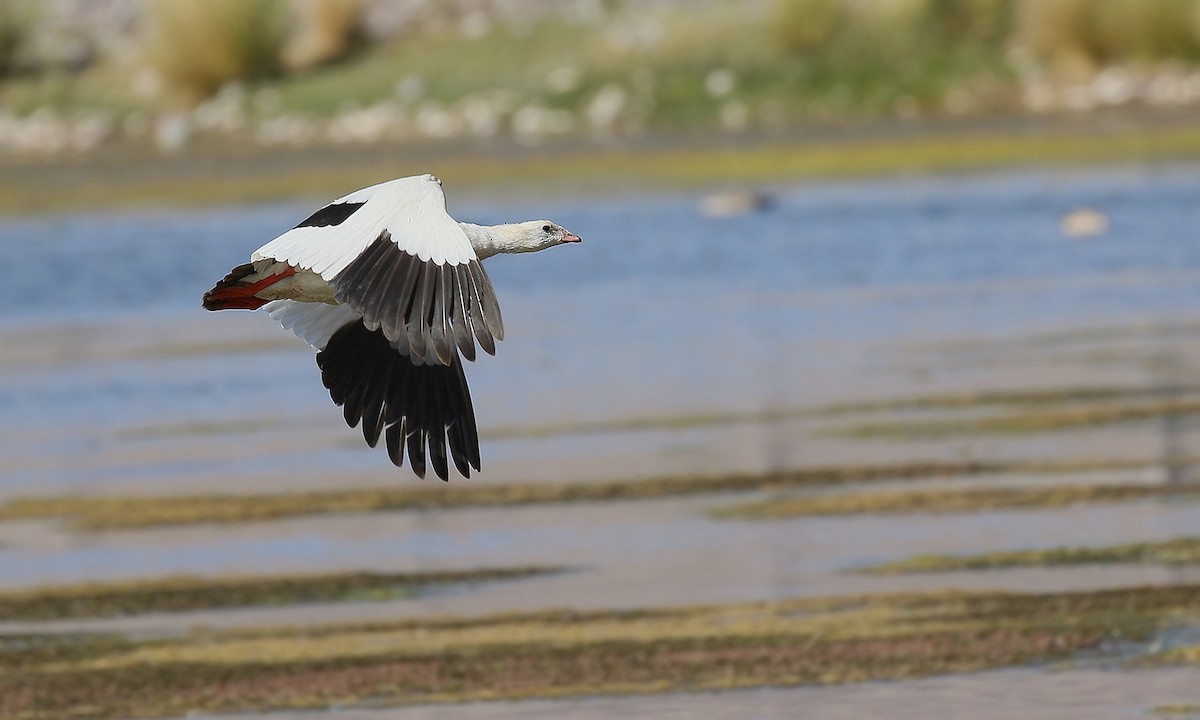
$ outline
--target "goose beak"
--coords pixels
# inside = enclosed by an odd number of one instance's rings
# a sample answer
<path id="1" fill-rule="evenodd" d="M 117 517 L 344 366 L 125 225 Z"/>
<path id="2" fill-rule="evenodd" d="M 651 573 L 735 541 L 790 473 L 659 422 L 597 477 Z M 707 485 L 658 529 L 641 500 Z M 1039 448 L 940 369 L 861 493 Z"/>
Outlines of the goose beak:
<path id="1" fill-rule="evenodd" d="M 568 231 L 564 231 L 562 242 L 565 243 L 578 243 L 582 242 L 581 238 L 577 235 Z"/>

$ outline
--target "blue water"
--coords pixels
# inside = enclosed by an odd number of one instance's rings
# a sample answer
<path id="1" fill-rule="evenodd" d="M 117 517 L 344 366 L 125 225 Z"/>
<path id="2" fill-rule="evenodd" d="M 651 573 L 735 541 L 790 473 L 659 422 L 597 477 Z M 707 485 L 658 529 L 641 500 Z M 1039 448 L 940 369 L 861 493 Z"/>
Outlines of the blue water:
<path id="1" fill-rule="evenodd" d="M 548 215 L 584 236 L 588 243 L 527 258 L 500 258 L 488 270 L 506 297 L 578 298 L 636 292 L 636 300 L 655 301 L 703 289 L 706 295 L 765 299 L 798 292 L 956 288 L 1019 281 L 1068 282 L 1120 274 L 1194 270 L 1200 265 L 1200 173 L 1195 166 L 1169 168 L 900 179 L 781 188 L 772 211 L 728 219 L 705 220 L 695 211 L 695 197 L 678 195 L 510 205 L 500 208 L 481 203 L 450 209 L 459 218 L 488 223 Z M 0 221 L 0 321 L 58 322 L 142 313 L 181 313 L 196 309 L 200 292 L 262 242 L 290 227 L 307 206 L 284 204 L 263 207 L 117 214 L 78 214 Z M 1110 233 L 1078 243 L 1064 239 L 1057 228 L 1061 213 L 1081 206 L 1101 208 L 1111 219 Z M 1187 291 L 1174 298 L 1146 298 L 1152 310 L 1160 301 L 1193 298 Z M 1076 298 L 1063 298 L 1061 310 L 1070 311 Z"/>
<path id="2" fill-rule="evenodd" d="M 717 220 L 702 218 L 694 195 L 670 194 L 493 205 L 478 196 L 450 204 L 457 218 L 487 223 L 546 216 L 581 235 L 586 242 L 529 256 L 496 258 L 487 266 L 503 305 L 508 335 L 497 358 L 483 358 L 468 370 L 482 430 L 689 413 L 786 409 L 840 398 L 876 370 L 891 348 L 943 340 L 1018 338 L 1056 330 L 1182 322 L 1200 313 L 1200 167 L 1178 166 L 897 178 L 777 187 L 767 212 Z M 301 469 L 348 473 L 387 469 L 384 454 L 360 448 L 321 388 L 310 350 L 263 317 L 242 313 L 207 314 L 199 308 L 200 294 L 251 251 L 307 214 L 308 203 L 204 210 L 75 214 L 0 220 L 0 493 L 59 492 L 137 479 L 174 488 L 190 479 Z M 1079 207 L 1097 208 L 1111 220 L 1109 232 L 1093 238 L 1066 238 L 1058 228 L 1063 213 Z M 523 454 L 524 444 L 486 440 L 485 461 Z M 546 456 L 585 451 L 592 439 L 573 438 Z"/>

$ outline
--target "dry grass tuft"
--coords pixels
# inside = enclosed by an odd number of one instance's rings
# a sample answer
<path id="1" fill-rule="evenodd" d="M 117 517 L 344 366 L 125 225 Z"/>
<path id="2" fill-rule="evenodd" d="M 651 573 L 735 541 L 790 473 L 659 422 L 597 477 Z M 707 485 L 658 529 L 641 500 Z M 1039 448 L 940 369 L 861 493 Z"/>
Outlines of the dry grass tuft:
<path id="1" fill-rule="evenodd" d="M 1085 75 L 1105 65 L 1122 62 L 1174 59 L 1200 60 L 1200 0 L 1020 0 L 1017 8 L 1014 43 L 1028 49 L 1054 72 L 1068 77 Z"/>
<path id="2" fill-rule="evenodd" d="M 284 52 L 284 62 L 290 70 L 304 70 L 340 59 L 352 51 L 361 37 L 364 0 L 295 0 L 297 27 Z"/>
<path id="3" fill-rule="evenodd" d="M 212 94 L 227 82 L 273 76 L 281 71 L 283 48 L 287 38 L 289 15 L 286 0 L 155 0 L 147 4 L 146 57 L 173 93 L 186 101 L 196 102 Z"/>

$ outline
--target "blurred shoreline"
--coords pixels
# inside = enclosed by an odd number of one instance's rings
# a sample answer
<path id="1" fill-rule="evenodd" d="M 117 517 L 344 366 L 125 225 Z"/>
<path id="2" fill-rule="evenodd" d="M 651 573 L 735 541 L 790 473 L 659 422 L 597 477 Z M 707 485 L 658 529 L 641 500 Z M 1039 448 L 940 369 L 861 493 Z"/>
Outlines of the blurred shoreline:
<path id="1" fill-rule="evenodd" d="M 614 140 L 561 139 L 532 145 L 498 139 L 473 143 L 441 142 L 271 148 L 226 142 L 201 143 L 175 153 L 141 146 L 115 144 L 88 155 L 47 158 L 0 157 L 0 215 L 27 215 L 73 211 L 242 204 L 308 198 L 319 201 L 344 190 L 408 174 L 435 172 L 459 193 L 482 194 L 500 200 L 538 196 L 568 197 L 637 195 L 649 190 L 692 190 L 790 183 L 813 180 L 1013 168 L 1186 162 L 1200 157 L 1200 124 L 1195 109 L 1176 109 L 1167 111 L 1121 110 L 1075 115 L 845 123 L 731 137 L 717 132 L 664 133 Z"/>

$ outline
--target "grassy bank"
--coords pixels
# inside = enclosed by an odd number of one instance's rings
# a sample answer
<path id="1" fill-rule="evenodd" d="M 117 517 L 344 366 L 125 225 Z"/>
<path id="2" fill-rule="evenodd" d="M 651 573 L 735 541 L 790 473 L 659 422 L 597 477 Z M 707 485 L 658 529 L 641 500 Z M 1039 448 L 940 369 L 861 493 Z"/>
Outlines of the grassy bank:
<path id="1" fill-rule="evenodd" d="M 499 197 L 530 195 L 630 194 L 651 189 L 699 189 L 910 173 L 949 172 L 1029 166 L 1089 166 L 1114 163 L 1176 162 L 1200 158 L 1200 128 L 1174 123 L 1102 131 L 1089 127 L 1047 127 L 1037 134 L 991 130 L 893 134 L 889 137 L 812 141 L 762 141 L 748 144 L 592 146 L 575 145 L 505 151 L 481 148 L 474 152 L 443 145 L 418 149 L 398 144 L 368 148 L 283 150 L 213 148 L 210 152 L 170 156 L 115 150 L 84 159 L 37 162 L 0 158 L 0 214 L 21 214 L 94 209 L 201 206 L 309 198 L 321 202 L 352 188 L 407 174 L 433 172 L 445 180 L 449 193 L 474 192 Z"/>
<path id="2" fill-rule="evenodd" d="M 346 142 L 402 136 L 410 139 L 633 135 L 646 131 L 779 129 L 801 123 L 892 117 L 983 116 L 1026 109 L 1030 89 L 1059 78 L 1079 83 L 1112 66 L 1128 70 L 1119 92 L 1095 92 L 1089 106 L 1172 99 L 1145 90 L 1157 65 L 1190 68 L 1200 57 L 1200 34 L 1194 29 L 1195 0 L 978 0 L 966 4 L 933 0 L 771 0 L 754 4 L 718 1 L 646 4 L 619 0 L 601 4 L 589 12 L 572 12 L 565 3 L 534 4 L 518 19 L 483 4 L 473 13 L 456 6 L 415 12 L 391 33 L 370 33 L 362 0 L 314 0 L 308 3 L 164 0 L 135 9 L 124 39 L 125 52 L 113 52 L 102 37 L 93 41 L 98 51 L 68 67 L 32 50 L 45 30 L 35 14 L 0 13 L 0 72 L 7 105 L 16 114 L 42 112 L 110 117 L 114 135 L 153 136 L 145 115 L 210 101 L 192 120 L 198 131 L 301 145 L 313 141 Z M 335 116 L 347 122 L 322 124 Z"/>

